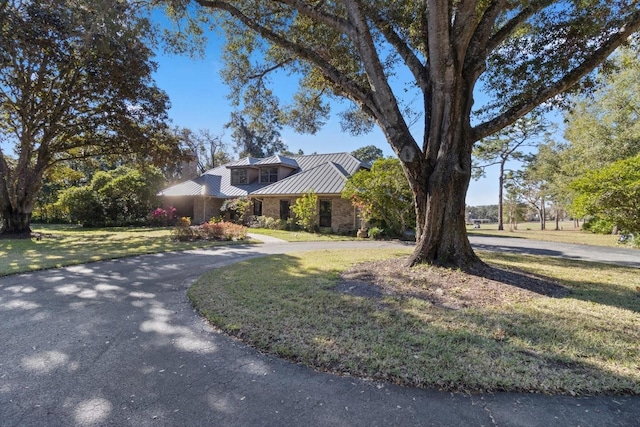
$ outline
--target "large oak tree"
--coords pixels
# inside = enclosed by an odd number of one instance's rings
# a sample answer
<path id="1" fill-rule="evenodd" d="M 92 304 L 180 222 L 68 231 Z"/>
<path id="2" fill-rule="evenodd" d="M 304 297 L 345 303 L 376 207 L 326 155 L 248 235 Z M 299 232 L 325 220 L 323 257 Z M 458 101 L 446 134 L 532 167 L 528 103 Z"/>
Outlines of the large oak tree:
<path id="1" fill-rule="evenodd" d="M 233 101 L 247 105 L 260 93 L 269 94 L 269 74 L 280 71 L 299 77 L 300 90 L 280 113 L 299 130 L 314 131 L 327 117 L 326 96 L 349 99 L 356 108 L 343 114 L 351 123 L 350 129 L 359 133 L 371 123 L 378 125 L 401 162 L 414 196 L 417 219 L 417 244 L 409 264 L 424 262 L 466 267 L 479 262 L 468 241 L 465 225 L 465 198 L 471 176 L 471 154 L 474 143 L 504 128 L 542 104 L 550 105 L 563 100 L 559 95 L 583 80 L 640 26 L 640 11 L 636 0 L 409 0 L 399 1 L 377 0 L 306 1 L 300 0 L 195 0 L 227 35 L 225 78 L 231 84 Z M 474 97 L 480 88 L 490 95 L 488 101 L 474 107 Z M 174 11 L 189 1 L 173 0 L 171 4 Z M 417 116 L 421 121 L 422 129 L 409 128 Z M 418 105 L 403 102 L 415 98 Z"/>
<path id="2" fill-rule="evenodd" d="M 151 60 L 152 51 L 145 41 L 151 35 L 148 21 L 140 18 L 129 2 L 96 0 L 51 0 L 41 1 L 7 0 L 0 3 L 0 215 L 2 219 L 1 233 L 29 233 L 33 206 L 47 170 L 57 163 L 94 156 L 127 155 L 134 153 L 140 159 L 161 158 L 176 147 L 169 133 L 164 132 L 169 98 L 151 80 L 155 65 Z"/>

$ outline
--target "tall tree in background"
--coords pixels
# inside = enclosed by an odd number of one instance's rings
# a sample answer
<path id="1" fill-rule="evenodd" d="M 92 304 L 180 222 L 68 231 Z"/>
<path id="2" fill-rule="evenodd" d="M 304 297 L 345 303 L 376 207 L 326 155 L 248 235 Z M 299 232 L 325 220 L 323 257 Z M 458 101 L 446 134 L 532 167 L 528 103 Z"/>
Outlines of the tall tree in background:
<path id="1" fill-rule="evenodd" d="M 249 122 L 238 112 L 232 113 L 231 121 L 225 125 L 228 128 L 232 129 L 231 137 L 235 144 L 235 150 L 240 157 L 265 157 L 273 155 L 286 150 L 287 148 L 281 138 L 280 131 L 281 126 L 275 120 L 268 122 L 257 121 Z"/>
<path id="2" fill-rule="evenodd" d="M 128 2 L 91 0 L 79 2 L 68 0 L 30 1 L 12 0 L 3 2 L 0 12 L 0 206 L 2 220 L 1 232 L 22 234 L 30 232 L 30 221 L 35 200 L 47 169 L 60 162 L 100 155 L 129 155 L 135 152 L 139 159 L 160 161 L 176 153 L 173 142 L 162 137 L 168 102 L 167 96 L 155 86 L 151 77 L 156 65 L 151 61 L 152 51 L 143 41 L 149 34 L 148 22 L 139 18 Z"/>
<path id="3" fill-rule="evenodd" d="M 604 167 L 616 161 L 626 159 L 640 154 L 640 80 L 640 40 L 636 40 L 632 47 L 621 49 L 612 62 L 613 71 L 598 74 L 598 90 L 592 94 L 576 97 L 575 105 L 565 118 L 566 124 L 565 138 L 570 144 L 563 154 L 565 161 L 563 165 L 567 173 L 576 178 L 586 172 Z"/>
<path id="4" fill-rule="evenodd" d="M 230 161 L 229 155 L 226 151 L 226 145 L 223 140 L 222 136 L 213 134 L 209 129 L 201 129 L 196 132 L 186 128 L 177 131 L 186 149 L 192 153 L 196 158 L 198 172 L 202 174 L 207 171 Z"/>
<path id="5" fill-rule="evenodd" d="M 544 170 L 541 169 L 538 156 L 532 155 L 528 155 L 525 161 L 525 167 L 521 170 L 510 172 L 507 175 L 507 181 L 506 188 L 509 193 L 517 193 L 526 204 L 537 212 L 541 230 L 545 230 L 546 226 L 548 191 L 548 178 Z"/>
<path id="6" fill-rule="evenodd" d="M 552 214 L 555 220 L 555 231 L 560 229 L 559 221 L 564 215 L 571 202 L 572 196 L 572 192 L 569 187 L 571 179 L 567 174 L 563 167 L 565 145 L 556 143 L 555 141 L 550 140 L 538 147 L 538 152 L 535 156 L 535 174 L 540 180 L 544 180 L 545 184 L 547 201 L 551 203 Z"/>
<path id="7" fill-rule="evenodd" d="M 364 162 L 373 163 L 375 160 L 383 158 L 383 151 L 379 148 L 373 145 L 368 145 L 355 150 L 351 154 L 358 159 Z"/>
<path id="8" fill-rule="evenodd" d="M 540 142 L 538 138 L 549 126 L 544 119 L 537 115 L 533 114 L 521 118 L 511 125 L 506 127 L 499 132 L 480 141 L 473 150 L 473 155 L 475 162 L 473 166 L 476 178 L 484 177 L 486 168 L 495 165 L 499 165 L 498 184 L 498 230 L 504 230 L 503 219 L 503 195 L 507 162 L 522 160 L 527 154 L 520 149 L 536 146 Z"/>
<path id="9" fill-rule="evenodd" d="M 640 11 L 635 0 L 550 1 L 464 0 L 373 1 L 347 0 L 328 2 L 289 0 L 270 1 L 246 0 L 195 0 L 226 34 L 225 73 L 236 97 L 246 103 L 274 96 L 269 91 L 269 76 L 276 71 L 299 77 L 299 90 L 288 107 L 279 108 L 278 102 L 263 104 L 280 111 L 276 114 L 299 131 L 315 131 L 328 117 L 327 97 L 351 100 L 353 108 L 342 116 L 351 122 L 350 130 L 360 131 L 372 122 L 378 125 L 401 162 L 414 196 L 417 221 L 417 243 L 409 265 L 423 262 L 469 267 L 480 262 L 469 244 L 465 224 L 465 198 L 471 175 L 471 154 L 474 143 L 513 123 L 542 104 L 549 105 L 563 101 L 558 95 L 580 82 L 640 28 Z M 492 98 L 480 108 L 481 115 L 471 123 L 475 91 L 479 83 Z M 423 128 L 415 133 L 423 138 L 420 142 L 409 128 L 417 113 L 423 120 Z M 173 11 L 181 3 L 187 11 L 189 2 L 174 0 L 170 2 Z M 402 99 L 415 99 L 417 103 L 407 104 Z"/>

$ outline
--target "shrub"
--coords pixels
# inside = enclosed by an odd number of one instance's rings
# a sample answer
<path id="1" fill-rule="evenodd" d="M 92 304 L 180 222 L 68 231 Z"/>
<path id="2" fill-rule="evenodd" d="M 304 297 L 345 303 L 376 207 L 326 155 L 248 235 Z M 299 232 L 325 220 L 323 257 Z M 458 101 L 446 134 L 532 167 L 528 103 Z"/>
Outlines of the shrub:
<path id="1" fill-rule="evenodd" d="M 307 229 L 305 228 L 300 226 L 300 222 L 296 219 L 294 218 L 290 218 L 285 221 L 280 220 L 281 223 L 283 227 L 281 229 L 289 231 L 298 231 L 302 228 L 304 228 L 306 231 L 313 232 L 315 227 L 311 229 Z"/>
<path id="2" fill-rule="evenodd" d="M 298 225 L 308 232 L 312 232 L 315 231 L 317 223 L 316 222 L 318 207 L 317 209 L 318 202 L 318 198 L 315 192 L 311 189 L 307 193 L 296 199 L 295 203 L 290 208 L 294 213 L 296 217 L 294 224 Z"/>
<path id="3" fill-rule="evenodd" d="M 98 226 L 104 224 L 105 218 L 104 210 L 95 192 L 90 187 L 71 187 L 63 191 L 59 198 L 59 204 L 60 208 L 68 213 L 69 220 L 75 223 L 79 223 L 86 227 Z"/>
<path id="4" fill-rule="evenodd" d="M 612 234 L 614 228 L 614 224 L 610 221 L 601 218 L 593 217 L 586 221 L 583 225 L 583 230 L 591 232 L 595 234 Z"/>
<path id="5" fill-rule="evenodd" d="M 377 227 L 373 227 L 369 229 L 368 232 L 370 238 L 373 239 L 377 240 L 382 238 L 384 230 Z"/>
<path id="6" fill-rule="evenodd" d="M 246 239 L 247 227 L 229 222 L 208 222 L 197 227 L 196 230 L 199 238 L 206 240 L 242 240 Z"/>
<path id="7" fill-rule="evenodd" d="M 255 228 L 261 228 L 277 230 L 283 230 L 287 229 L 287 221 L 285 221 L 271 217 L 265 216 L 255 216 L 251 218 L 250 227 Z"/>
<path id="8" fill-rule="evenodd" d="M 184 241 L 193 239 L 195 236 L 193 231 L 191 227 L 191 218 L 187 217 L 180 217 L 176 222 L 175 227 L 172 232 L 174 238 L 179 241 Z"/>
<path id="9" fill-rule="evenodd" d="M 232 221 L 241 224 L 243 223 L 245 214 L 251 205 L 251 201 L 245 197 L 239 197 L 241 198 L 229 199 L 225 200 L 220 208 L 220 212 L 226 212 L 229 216 Z"/>

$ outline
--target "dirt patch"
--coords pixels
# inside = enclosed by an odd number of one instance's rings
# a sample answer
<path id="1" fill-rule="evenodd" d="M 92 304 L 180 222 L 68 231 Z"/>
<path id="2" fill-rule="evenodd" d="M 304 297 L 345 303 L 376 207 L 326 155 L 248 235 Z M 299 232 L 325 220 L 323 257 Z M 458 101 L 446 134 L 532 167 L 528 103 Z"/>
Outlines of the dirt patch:
<path id="1" fill-rule="evenodd" d="M 341 280 L 336 287 L 336 291 L 352 295 L 378 299 L 383 296 L 392 296 L 422 299 L 442 307 L 453 309 L 488 306 L 522 302 L 543 296 L 556 298 L 568 295 L 568 290 L 550 279 L 519 271 L 507 270 L 489 266 L 484 267 L 472 273 L 438 267 L 424 266 L 409 268 L 404 266 L 405 258 L 361 263 L 342 273 Z"/>

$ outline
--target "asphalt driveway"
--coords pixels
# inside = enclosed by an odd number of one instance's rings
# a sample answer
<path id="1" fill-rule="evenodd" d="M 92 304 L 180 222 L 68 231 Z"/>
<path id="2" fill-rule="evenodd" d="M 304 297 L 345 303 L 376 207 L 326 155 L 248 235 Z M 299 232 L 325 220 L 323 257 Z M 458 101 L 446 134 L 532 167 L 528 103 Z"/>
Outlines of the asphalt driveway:
<path id="1" fill-rule="evenodd" d="M 138 257 L 0 278 L 0 426 L 75 426 L 102 425 L 127 426 L 271 426 L 294 425 L 350 426 L 427 425 L 468 426 L 494 425 L 533 426 L 633 426 L 640 420 L 640 397 L 603 397 L 577 398 L 519 394 L 468 395 L 407 388 L 321 373 L 262 354 L 214 330 L 192 310 L 185 292 L 190 283 L 207 270 L 254 256 L 334 247 L 389 246 L 389 242 L 344 242 L 336 243 L 246 245 Z"/>

